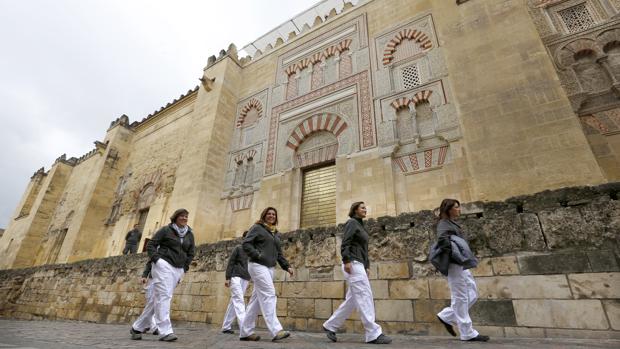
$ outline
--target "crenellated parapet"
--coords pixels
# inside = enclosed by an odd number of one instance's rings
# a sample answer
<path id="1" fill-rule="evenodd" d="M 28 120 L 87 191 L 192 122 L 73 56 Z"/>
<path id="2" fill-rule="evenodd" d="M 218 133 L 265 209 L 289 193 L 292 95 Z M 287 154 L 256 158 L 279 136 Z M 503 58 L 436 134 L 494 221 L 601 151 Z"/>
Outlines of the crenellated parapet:
<path id="1" fill-rule="evenodd" d="M 182 94 L 177 98 L 163 106 L 159 109 L 148 115 L 140 121 L 135 121 L 129 125 L 132 129 L 143 124 L 146 122 L 151 120 L 160 114 L 164 111 L 176 105 L 180 102 L 195 94 L 198 91 L 199 87 L 197 84 L 193 89 L 189 89 L 186 93 Z"/>
<path id="2" fill-rule="evenodd" d="M 121 126 L 127 128 L 131 127 L 130 126 L 129 122 L 129 118 L 127 115 L 123 114 L 118 118 L 111 122 L 109 127 L 108 130 L 109 130 L 115 127 L 116 126 Z"/>
<path id="3" fill-rule="evenodd" d="M 42 177 L 47 175 L 47 173 L 44 168 L 45 167 L 42 167 L 35 171 L 31 177 L 31 179 L 34 179 L 38 177 Z"/>

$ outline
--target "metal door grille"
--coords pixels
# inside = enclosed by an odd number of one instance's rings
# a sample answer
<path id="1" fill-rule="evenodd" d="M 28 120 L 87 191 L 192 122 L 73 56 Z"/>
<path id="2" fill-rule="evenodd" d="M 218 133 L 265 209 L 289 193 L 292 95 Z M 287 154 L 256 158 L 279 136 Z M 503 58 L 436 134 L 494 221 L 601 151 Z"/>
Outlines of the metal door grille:
<path id="1" fill-rule="evenodd" d="M 304 171 L 302 194 L 301 217 L 301 227 L 304 228 L 336 224 L 336 170 L 335 165 L 331 165 L 315 169 Z"/>

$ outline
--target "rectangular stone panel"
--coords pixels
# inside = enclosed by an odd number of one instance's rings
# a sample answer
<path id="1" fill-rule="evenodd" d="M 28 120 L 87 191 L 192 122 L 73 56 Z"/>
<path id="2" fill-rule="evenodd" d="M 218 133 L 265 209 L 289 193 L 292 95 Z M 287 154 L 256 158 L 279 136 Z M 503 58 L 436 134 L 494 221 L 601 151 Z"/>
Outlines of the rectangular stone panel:
<path id="1" fill-rule="evenodd" d="M 620 298 L 620 273 L 585 273 L 583 274 L 574 274 L 568 275 L 568 279 L 575 298 Z"/>
<path id="2" fill-rule="evenodd" d="M 537 327 L 563 328 L 572 329 L 598 329 L 603 330 L 609 328 L 600 300 L 514 300 L 513 303 L 518 326 Z"/>
<path id="3" fill-rule="evenodd" d="M 476 279 L 480 298 L 485 299 L 571 299 L 572 295 L 565 275 L 520 275 L 518 276 L 505 276 L 483 277 Z"/>
<path id="4" fill-rule="evenodd" d="M 512 301 L 506 300 L 478 300 L 470 310 L 470 316 L 475 324 L 498 326 L 516 326 L 516 321 Z"/>
<path id="5" fill-rule="evenodd" d="M 598 250 L 600 251 L 592 251 L 587 253 L 588 258 L 593 272 L 609 272 L 620 271 L 620 268 L 616 256 L 613 251 Z"/>
<path id="6" fill-rule="evenodd" d="M 608 319 L 609 319 L 610 325 L 613 330 L 620 330 L 620 300 L 616 299 L 612 300 L 603 301 L 604 308 Z"/>
<path id="7" fill-rule="evenodd" d="M 547 254 L 524 256 L 519 256 L 518 259 L 521 274 L 560 274 L 584 272 L 589 272 L 590 270 L 588 258 L 585 253 L 573 252 L 575 253 L 565 253 Z"/>
<path id="8" fill-rule="evenodd" d="M 389 293 L 391 299 L 428 299 L 429 297 L 428 280 L 424 279 L 418 280 L 394 280 L 390 281 L 389 286 Z"/>
<path id="9" fill-rule="evenodd" d="M 398 263 L 381 263 L 377 264 L 378 272 L 378 279 L 408 279 L 410 276 L 409 267 L 408 263 L 404 262 Z"/>
<path id="10" fill-rule="evenodd" d="M 515 275 L 519 274 L 519 270 L 517 261 L 516 256 L 509 256 L 507 257 L 497 257 L 491 259 L 493 268 L 494 275 Z"/>
<path id="11" fill-rule="evenodd" d="M 440 312 L 444 308 L 450 305 L 450 300 L 414 300 L 413 302 L 415 322 L 433 322 L 437 321 L 436 314 Z"/>
<path id="12" fill-rule="evenodd" d="M 412 301 L 408 300 L 375 300 L 376 316 L 377 321 L 414 321 L 413 312 L 413 308 Z"/>

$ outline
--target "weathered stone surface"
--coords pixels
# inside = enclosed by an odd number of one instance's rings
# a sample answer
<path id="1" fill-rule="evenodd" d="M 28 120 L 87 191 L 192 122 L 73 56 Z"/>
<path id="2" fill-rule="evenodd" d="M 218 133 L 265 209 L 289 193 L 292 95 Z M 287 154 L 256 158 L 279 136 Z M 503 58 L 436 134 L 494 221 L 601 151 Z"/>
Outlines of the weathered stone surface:
<path id="1" fill-rule="evenodd" d="M 432 278 L 428 279 L 431 299 L 450 299 L 451 297 L 450 290 L 447 281 L 447 279 L 442 277 L 443 278 Z"/>
<path id="2" fill-rule="evenodd" d="M 519 270 L 517 260 L 515 256 L 510 256 L 506 257 L 498 257 L 492 258 L 493 271 L 495 275 L 514 275 L 519 274 Z"/>
<path id="3" fill-rule="evenodd" d="M 288 316 L 291 317 L 306 318 L 310 318 L 314 317 L 315 307 L 314 299 L 294 298 L 288 298 L 287 301 L 287 306 Z"/>
<path id="4" fill-rule="evenodd" d="M 517 323 L 520 326 L 558 328 L 581 329 L 597 329 L 602 330 L 610 328 L 601 304 L 599 300 L 513 300 Z"/>
<path id="5" fill-rule="evenodd" d="M 596 248 L 613 246 L 617 248 L 620 237 L 620 212 L 620 204 L 617 200 L 601 197 L 583 206 L 565 207 L 541 211 L 538 214 L 549 248 L 553 249 L 582 246 L 589 246 Z"/>
<path id="6" fill-rule="evenodd" d="M 389 293 L 388 281 L 386 280 L 371 280 L 370 282 L 372 291 L 373 293 L 373 298 L 376 299 L 388 299 L 390 298 Z"/>
<path id="7" fill-rule="evenodd" d="M 482 276 L 493 276 L 492 262 L 490 258 L 481 258 L 479 261 L 478 266 L 475 268 L 470 269 L 470 270 L 475 277 Z"/>
<path id="8" fill-rule="evenodd" d="M 321 282 L 285 282 L 282 286 L 282 297 L 289 298 L 308 298 L 315 297 L 321 293 Z"/>
<path id="9" fill-rule="evenodd" d="M 513 326 L 517 325 L 516 321 L 512 301 L 506 300 L 478 300 L 470 310 L 470 315 L 474 323 L 484 325 L 490 325 Z"/>
<path id="10" fill-rule="evenodd" d="M 493 299 L 568 299 L 572 298 L 571 292 L 567 281 L 565 275 L 532 275 L 530 276 L 498 276 L 477 278 L 476 281 L 480 298 Z"/>
<path id="11" fill-rule="evenodd" d="M 389 290 L 390 298 L 395 299 L 428 299 L 429 297 L 428 280 L 425 279 L 421 280 L 394 280 L 390 281 L 389 286 Z"/>
<path id="12" fill-rule="evenodd" d="M 616 255 L 613 251 L 607 250 L 600 250 L 596 251 L 586 252 L 593 272 L 609 272 L 620 271 L 618 260 Z"/>
<path id="13" fill-rule="evenodd" d="M 375 300 L 376 316 L 377 321 L 413 321 L 413 308 L 412 301 L 408 300 Z"/>
<path id="14" fill-rule="evenodd" d="M 407 279 L 410 277 L 409 264 L 405 262 L 394 263 L 387 262 L 383 263 L 377 263 L 378 273 L 378 279 Z"/>
<path id="15" fill-rule="evenodd" d="M 506 337 L 527 338 L 545 338 L 545 333 L 544 329 L 540 328 L 516 327 L 505 327 L 504 332 Z"/>
<path id="16" fill-rule="evenodd" d="M 314 234 L 313 239 L 309 241 L 304 253 L 306 258 L 304 265 L 307 267 L 319 267 L 332 266 L 339 263 L 340 251 L 336 252 L 336 237 L 328 237 L 324 235 Z"/>
<path id="17" fill-rule="evenodd" d="M 603 305 L 608 319 L 611 327 L 614 330 L 620 330 L 620 300 L 616 299 L 617 300 L 607 300 L 603 301 Z"/>
<path id="18" fill-rule="evenodd" d="M 585 273 L 583 274 L 572 274 L 568 275 L 568 279 L 575 298 L 620 298 L 620 273 Z"/>
<path id="19" fill-rule="evenodd" d="M 436 314 L 440 312 L 443 308 L 450 305 L 450 300 L 432 300 L 420 299 L 413 301 L 414 312 L 415 322 L 436 322 L 437 320 Z"/>
<path id="20" fill-rule="evenodd" d="M 518 256 L 518 261 L 521 272 L 521 274 L 558 274 L 580 272 L 588 272 L 592 269 L 590 269 L 587 256 L 584 253 L 576 252 L 568 253 L 545 254 Z"/>
<path id="21" fill-rule="evenodd" d="M 331 316 L 332 312 L 332 300 L 330 299 L 316 299 L 315 302 L 315 306 L 314 313 L 316 318 L 319 319 L 327 319 Z"/>
<path id="22" fill-rule="evenodd" d="M 320 298 L 336 298 L 340 299 L 345 297 L 345 286 L 343 281 L 336 281 L 334 282 L 321 282 L 320 284 L 321 290 L 320 294 Z"/>

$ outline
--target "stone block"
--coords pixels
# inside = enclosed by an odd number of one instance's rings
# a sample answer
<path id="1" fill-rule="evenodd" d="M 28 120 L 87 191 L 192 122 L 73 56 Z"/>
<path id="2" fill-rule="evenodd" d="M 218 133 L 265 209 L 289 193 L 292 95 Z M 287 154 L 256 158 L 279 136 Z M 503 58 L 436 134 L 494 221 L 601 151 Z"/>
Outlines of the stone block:
<path id="1" fill-rule="evenodd" d="M 491 326 L 479 325 L 475 325 L 475 329 L 480 333 L 490 336 L 492 338 L 500 338 L 505 337 L 504 327 L 500 326 Z M 474 323 L 476 323 L 475 320 Z"/>
<path id="2" fill-rule="evenodd" d="M 485 325 L 506 326 L 516 326 L 516 321 L 512 301 L 506 300 L 478 300 L 470 310 L 470 316 L 475 324 Z"/>
<path id="3" fill-rule="evenodd" d="M 620 330 L 620 300 L 617 299 L 613 300 L 607 300 L 603 301 L 603 305 L 608 319 L 610 323 L 610 325 L 613 330 Z"/>
<path id="4" fill-rule="evenodd" d="M 389 293 L 391 299 L 426 299 L 430 298 L 427 279 L 422 279 L 420 280 L 394 280 L 390 281 L 389 286 Z"/>
<path id="5" fill-rule="evenodd" d="M 412 301 L 408 300 L 375 300 L 376 315 L 376 319 L 380 321 L 414 321 L 413 312 L 413 308 Z"/>
<path id="6" fill-rule="evenodd" d="M 440 312 L 444 308 L 450 305 L 450 300 L 414 300 L 413 303 L 414 313 L 414 317 L 416 322 L 427 322 L 431 323 L 437 321 L 436 314 Z"/>
<path id="7" fill-rule="evenodd" d="M 516 276 L 498 276 L 477 278 L 476 281 L 480 298 L 485 299 L 570 299 L 572 296 L 568 283 L 564 275 L 520 275 Z"/>
<path id="8" fill-rule="evenodd" d="M 519 270 L 517 261 L 516 256 L 509 256 L 507 257 L 499 257 L 493 258 L 491 259 L 494 275 L 514 275 L 519 274 Z"/>
<path id="9" fill-rule="evenodd" d="M 547 338 L 565 338 L 588 339 L 596 339 L 600 340 L 605 339 L 620 339 L 620 332 L 616 331 L 589 330 L 566 329 L 548 328 L 544 330 Z"/>
<path id="10" fill-rule="evenodd" d="M 479 260 L 479 263 L 477 267 L 469 270 L 473 273 L 471 274 L 476 277 L 481 276 L 492 276 L 493 272 L 491 258 L 483 258 Z"/>
<path id="11" fill-rule="evenodd" d="M 318 319 L 328 319 L 331 315 L 333 311 L 332 310 L 332 301 L 329 299 L 316 299 L 315 302 L 314 317 Z"/>
<path id="12" fill-rule="evenodd" d="M 609 272 L 620 271 L 620 268 L 616 256 L 613 251 L 599 250 L 601 251 L 594 251 L 586 252 L 593 272 Z"/>
<path id="13" fill-rule="evenodd" d="M 371 289 L 373 293 L 373 298 L 376 299 L 388 299 L 390 298 L 389 293 L 388 281 L 386 280 L 370 280 L 371 288 Z"/>
<path id="14" fill-rule="evenodd" d="M 320 282 L 320 298 L 332 298 L 343 299 L 345 296 L 345 281 L 332 281 L 330 282 Z"/>
<path id="15" fill-rule="evenodd" d="M 545 338 L 545 333 L 544 329 L 540 328 L 516 327 L 504 327 L 504 332 L 506 337 L 513 338 Z"/>
<path id="16" fill-rule="evenodd" d="M 446 278 L 442 277 L 443 278 L 432 278 L 428 279 L 431 299 L 450 299 L 451 297 L 450 290 Z"/>
<path id="17" fill-rule="evenodd" d="M 282 297 L 289 298 L 308 298 L 315 297 L 321 294 L 321 282 L 287 282 L 282 284 Z"/>
<path id="18" fill-rule="evenodd" d="M 381 263 L 377 264 L 378 272 L 378 279 L 409 279 L 410 275 L 409 267 L 408 263 L 404 262 L 397 262 L 395 263 Z"/>
<path id="19" fill-rule="evenodd" d="M 521 274 L 527 275 L 530 274 L 560 274 L 584 272 L 589 272 L 590 270 L 588 259 L 585 253 L 573 252 L 575 253 L 559 253 L 518 256 L 518 261 Z"/>
<path id="20" fill-rule="evenodd" d="M 583 274 L 572 274 L 568 275 L 568 278 L 574 297 L 579 299 L 586 298 L 620 298 L 620 273 L 585 273 Z"/>
<path id="21" fill-rule="evenodd" d="M 287 313 L 289 317 L 302 318 L 310 318 L 314 317 L 315 307 L 314 299 L 298 298 L 289 298 L 287 301 Z"/>
<path id="22" fill-rule="evenodd" d="M 276 307 L 276 311 L 279 317 L 280 316 L 287 316 L 288 314 L 288 299 L 286 298 L 278 298 L 277 300 Z"/>
<path id="23" fill-rule="evenodd" d="M 604 330 L 609 328 L 600 300 L 514 300 L 513 303 L 518 326 L 559 328 L 576 329 L 597 329 Z"/>
<path id="24" fill-rule="evenodd" d="M 332 266 L 328 266 L 326 267 L 308 268 L 308 280 L 311 281 L 332 281 L 334 278 L 334 267 Z"/>

